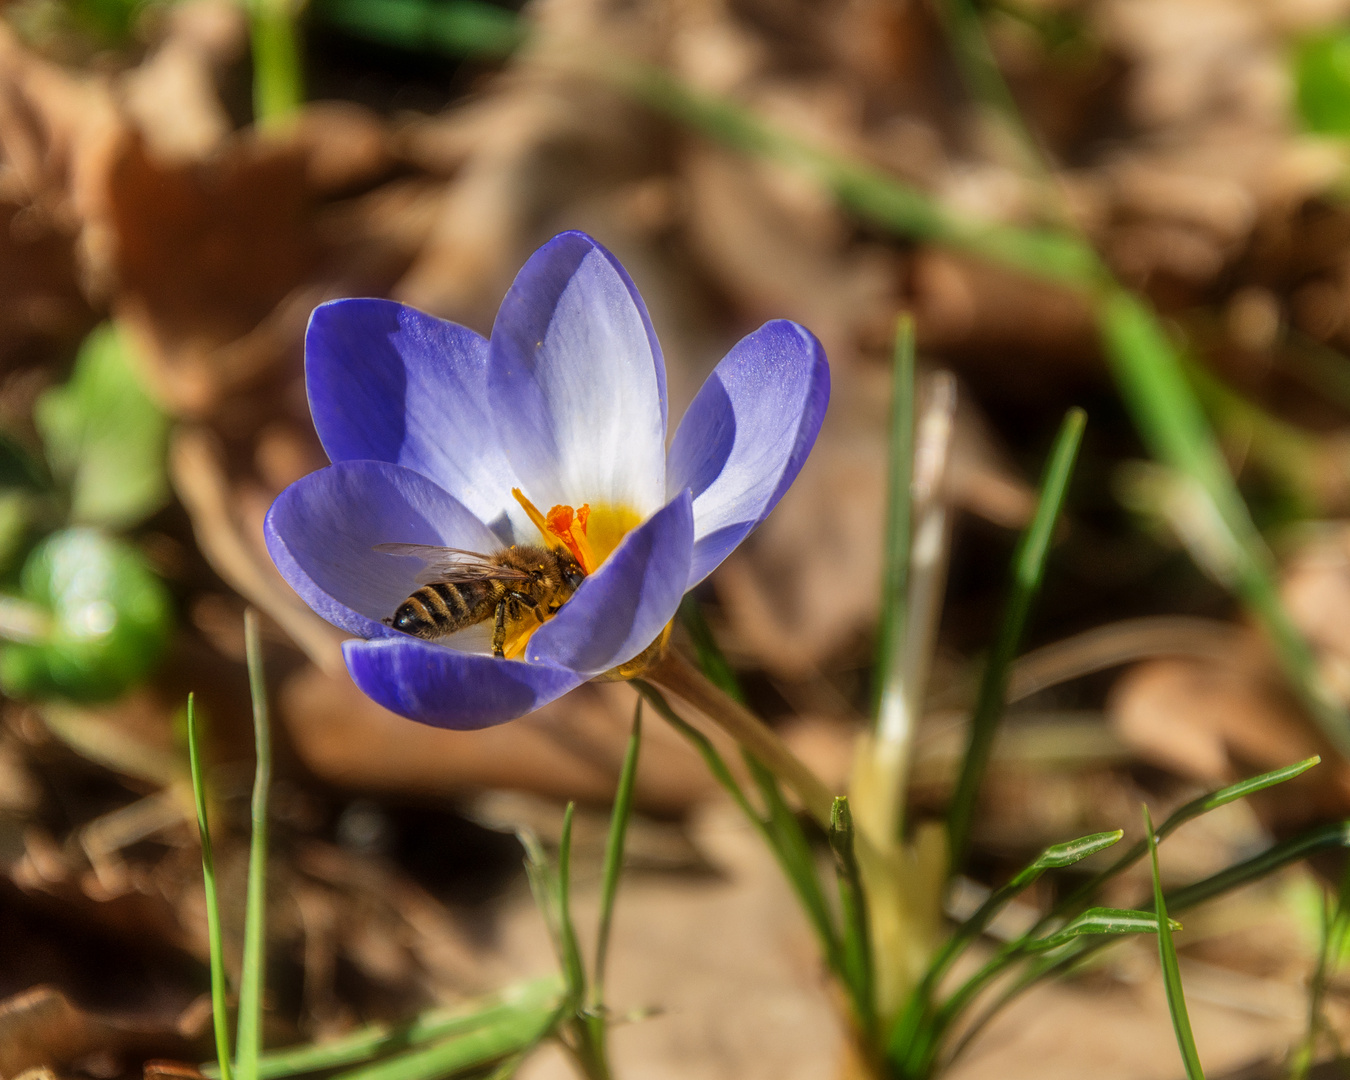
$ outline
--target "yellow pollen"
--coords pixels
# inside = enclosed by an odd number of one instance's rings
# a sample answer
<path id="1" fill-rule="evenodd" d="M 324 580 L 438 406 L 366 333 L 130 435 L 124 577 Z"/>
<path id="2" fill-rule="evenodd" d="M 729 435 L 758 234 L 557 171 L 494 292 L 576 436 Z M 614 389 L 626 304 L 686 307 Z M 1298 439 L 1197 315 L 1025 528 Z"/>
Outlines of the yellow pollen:
<path id="1" fill-rule="evenodd" d="M 522 656 L 532 635 L 544 623 L 536 619 L 522 619 L 520 623 L 510 628 L 503 644 L 504 659 L 514 660 Z"/>

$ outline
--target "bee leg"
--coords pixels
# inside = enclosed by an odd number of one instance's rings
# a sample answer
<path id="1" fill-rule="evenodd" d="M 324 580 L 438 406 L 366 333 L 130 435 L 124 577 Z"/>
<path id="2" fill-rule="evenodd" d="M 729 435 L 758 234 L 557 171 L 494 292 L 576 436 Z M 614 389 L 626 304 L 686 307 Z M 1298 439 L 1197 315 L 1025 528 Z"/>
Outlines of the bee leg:
<path id="1" fill-rule="evenodd" d="M 504 649 L 506 633 L 506 618 L 508 601 L 505 597 L 498 604 L 496 610 L 494 631 L 492 644 L 494 658 L 504 658 Z"/>

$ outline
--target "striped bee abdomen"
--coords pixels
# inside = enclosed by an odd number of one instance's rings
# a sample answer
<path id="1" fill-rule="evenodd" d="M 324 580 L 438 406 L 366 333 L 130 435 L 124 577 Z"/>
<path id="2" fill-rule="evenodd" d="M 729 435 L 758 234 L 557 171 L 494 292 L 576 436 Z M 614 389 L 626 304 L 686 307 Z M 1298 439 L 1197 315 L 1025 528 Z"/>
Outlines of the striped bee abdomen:
<path id="1" fill-rule="evenodd" d="M 423 638 L 433 638 L 453 633 L 482 621 L 491 615 L 495 602 L 491 586 L 484 582 L 460 583 L 439 582 L 422 586 L 404 601 L 395 612 L 390 624 L 393 628 Z"/>

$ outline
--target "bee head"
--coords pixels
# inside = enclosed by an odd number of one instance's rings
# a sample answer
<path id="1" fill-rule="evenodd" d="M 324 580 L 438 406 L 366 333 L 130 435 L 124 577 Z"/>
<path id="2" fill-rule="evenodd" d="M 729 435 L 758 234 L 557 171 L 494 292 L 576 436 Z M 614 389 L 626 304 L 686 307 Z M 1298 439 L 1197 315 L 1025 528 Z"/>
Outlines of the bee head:
<path id="1" fill-rule="evenodd" d="M 562 561 L 561 568 L 563 582 L 571 589 L 575 591 L 585 579 L 586 574 L 579 564 L 570 559 Z"/>

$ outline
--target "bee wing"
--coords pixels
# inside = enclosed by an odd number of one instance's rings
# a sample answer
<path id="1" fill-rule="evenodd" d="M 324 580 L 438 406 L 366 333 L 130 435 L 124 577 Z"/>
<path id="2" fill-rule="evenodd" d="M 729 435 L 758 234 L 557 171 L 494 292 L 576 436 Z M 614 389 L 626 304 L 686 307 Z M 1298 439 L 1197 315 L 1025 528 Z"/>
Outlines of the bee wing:
<path id="1" fill-rule="evenodd" d="M 408 543 L 382 543 L 374 546 L 373 550 L 386 554 L 419 558 L 429 567 L 435 565 L 448 564 L 464 558 L 481 560 L 485 557 L 475 552 L 435 545 Z"/>
<path id="2" fill-rule="evenodd" d="M 383 543 L 375 546 L 373 550 L 392 555 L 417 557 L 426 565 L 416 578 L 419 584 L 454 583 L 487 580 L 527 580 L 529 575 L 513 568 L 500 565 L 482 553 L 441 546 L 406 543 Z"/>

